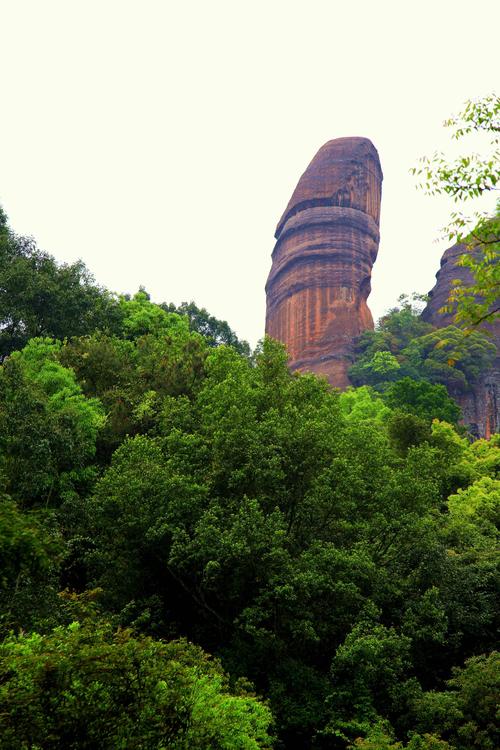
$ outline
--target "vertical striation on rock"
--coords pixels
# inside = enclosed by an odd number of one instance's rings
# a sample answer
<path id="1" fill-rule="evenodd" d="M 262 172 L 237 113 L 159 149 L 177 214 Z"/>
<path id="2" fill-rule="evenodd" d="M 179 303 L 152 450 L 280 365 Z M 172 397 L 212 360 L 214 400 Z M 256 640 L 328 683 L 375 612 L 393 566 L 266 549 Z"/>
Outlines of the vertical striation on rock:
<path id="1" fill-rule="evenodd" d="M 266 333 L 287 345 L 291 369 L 311 371 L 325 376 L 332 385 L 343 388 L 350 384 L 347 372 L 353 360 L 353 341 L 362 331 L 373 328 L 373 320 L 366 301 L 370 292 L 371 269 L 378 253 L 382 173 L 377 150 L 367 138 L 349 137 L 328 141 L 317 153 L 300 179 L 276 230 L 276 243 L 272 255 L 272 265 L 266 286 L 267 303 Z"/>
<path id="2" fill-rule="evenodd" d="M 497 352 L 491 367 L 480 376 L 470 391 L 451 393 L 461 407 L 465 422 L 474 436 L 488 438 L 494 433 L 500 431 L 500 320 L 496 319 L 491 325 L 485 324 L 482 327 L 490 331 L 492 343 L 496 344 Z M 439 328 L 454 325 L 454 312 L 440 314 L 439 309 L 445 306 L 454 280 L 459 280 L 465 285 L 472 284 L 472 277 L 468 268 L 456 265 L 458 258 L 467 251 L 464 244 L 456 244 L 445 251 L 441 260 L 440 269 L 436 275 L 436 284 L 429 293 L 429 301 L 421 316 L 424 320 Z"/>

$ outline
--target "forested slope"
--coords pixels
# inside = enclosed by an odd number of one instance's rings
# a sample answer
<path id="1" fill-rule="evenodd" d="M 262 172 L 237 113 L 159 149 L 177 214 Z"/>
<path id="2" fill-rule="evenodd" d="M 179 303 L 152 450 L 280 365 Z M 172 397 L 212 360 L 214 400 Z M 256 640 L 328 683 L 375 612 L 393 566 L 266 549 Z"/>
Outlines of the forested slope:
<path id="1" fill-rule="evenodd" d="M 63 267 L 9 230 L 3 217 L 0 233 L 0 305 L 2 360 L 0 371 L 0 478 L 2 485 L 0 533 L 0 697 L 0 748 L 321 748 L 491 750 L 500 744 L 494 719 L 498 695 L 498 576 L 499 436 L 471 443 L 458 427 L 460 411 L 446 393 L 440 373 L 464 379 L 490 351 L 482 338 L 469 359 L 446 363 L 427 339 L 431 335 L 403 305 L 381 347 L 376 339 L 360 343 L 359 382 L 375 381 L 340 394 L 314 375 L 290 375 L 282 346 L 266 339 L 253 356 L 227 325 L 194 306 L 154 305 L 145 292 L 121 299 L 96 285 L 82 264 Z M 401 379 L 389 374 L 404 366 Z"/>

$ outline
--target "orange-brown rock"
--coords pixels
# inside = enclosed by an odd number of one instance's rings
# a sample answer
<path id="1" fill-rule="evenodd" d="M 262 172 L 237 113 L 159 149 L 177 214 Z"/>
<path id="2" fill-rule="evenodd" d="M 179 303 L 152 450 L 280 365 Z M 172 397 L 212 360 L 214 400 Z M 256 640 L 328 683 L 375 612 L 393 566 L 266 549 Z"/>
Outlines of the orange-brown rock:
<path id="1" fill-rule="evenodd" d="M 484 324 L 483 328 L 490 330 L 491 340 L 497 347 L 497 353 L 491 367 L 483 373 L 468 391 L 450 392 L 462 409 L 465 423 L 475 437 L 489 437 L 494 433 L 500 431 L 500 320 L 497 319 L 493 324 Z M 429 301 L 422 315 L 423 319 L 437 327 L 445 327 L 454 324 L 454 311 L 447 313 L 439 313 L 440 309 L 447 304 L 447 300 L 454 281 L 458 279 L 465 285 L 472 284 L 472 276 L 466 267 L 456 265 L 458 258 L 466 252 L 464 244 L 456 244 L 444 252 L 441 261 L 440 269 L 436 275 L 436 284 L 429 293 Z"/>
<path id="2" fill-rule="evenodd" d="M 331 384 L 343 388 L 350 384 L 347 373 L 352 361 L 353 341 L 362 331 L 373 328 L 373 320 L 366 301 L 370 292 L 371 269 L 378 253 L 382 172 L 377 152 L 372 143 L 365 138 L 351 137 L 328 141 L 318 152 L 300 179 L 276 230 L 276 243 L 272 256 L 272 265 L 266 287 L 267 300 L 266 333 L 286 344 L 291 368 L 310 371 L 326 376 Z"/>

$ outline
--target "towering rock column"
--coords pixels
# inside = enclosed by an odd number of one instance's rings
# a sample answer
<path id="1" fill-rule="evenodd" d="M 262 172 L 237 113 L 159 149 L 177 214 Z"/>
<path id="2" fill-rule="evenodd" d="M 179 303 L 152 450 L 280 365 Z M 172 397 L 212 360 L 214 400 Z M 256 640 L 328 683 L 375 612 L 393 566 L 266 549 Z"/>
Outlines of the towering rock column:
<path id="1" fill-rule="evenodd" d="M 489 324 L 482 324 L 482 328 L 489 330 L 491 342 L 495 344 L 497 352 L 490 368 L 481 374 L 470 390 L 450 393 L 460 405 L 465 422 L 474 436 L 488 438 L 494 433 L 500 431 L 500 320 L 498 319 Z M 456 265 L 458 260 L 466 251 L 466 245 L 456 244 L 445 251 L 442 257 L 439 270 L 436 275 L 436 284 L 429 293 L 429 301 L 421 316 L 424 320 L 439 328 L 454 325 L 454 311 L 440 314 L 439 310 L 447 304 L 449 294 L 455 280 L 459 280 L 466 286 L 473 283 L 472 275 L 467 267 Z"/>
<path id="2" fill-rule="evenodd" d="M 353 137 L 328 141 L 318 152 L 300 179 L 288 205 L 278 224 L 275 235 L 277 241 L 272 256 L 272 265 L 266 287 L 267 300 L 266 333 L 287 345 L 291 369 L 311 371 L 325 376 L 332 385 L 343 388 L 350 384 L 347 373 L 352 361 L 353 341 L 362 331 L 373 328 L 373 320 L 366 301 L 370 292 L 371 269 L 378 253 L 382 172 L 377 151 L 368 139 Z"/>

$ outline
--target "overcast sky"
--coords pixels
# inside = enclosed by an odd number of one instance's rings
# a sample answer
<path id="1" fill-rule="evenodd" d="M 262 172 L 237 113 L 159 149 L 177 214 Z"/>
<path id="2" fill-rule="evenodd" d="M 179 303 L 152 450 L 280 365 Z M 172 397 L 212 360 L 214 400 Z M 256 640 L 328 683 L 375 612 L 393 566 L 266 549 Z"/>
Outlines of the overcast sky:
<path id="1" fill-rule="evenodd" d="M 265 308 L 264 286 L 270 266 L 274 229 L 299 178 L 319 147 L 329 139 L 348 135 L 369 137 L 378 149 L 384 174 L 379 258 L 374 269 L 369 305 L 377 318 L 404 292 L 430 290 L 445 245 L 434 243 L 451 210 L 448 202 L 419 195 L 408 171 L 421 155 L 449 145 L 449 135 L 441 124 L 468 99 L 498 90 L 500 3 L 495 0 L 346 1 L 240 0 L 0 0 L 1 137 L 0 200 L 16 232 L 34 235 L 39 245 L 63 262 L 82 258 L 99 282 L 118 292 L 133 292 L 143 284 L 155 301 L 196 301 L 254 344 L 263 335 Z"/>

